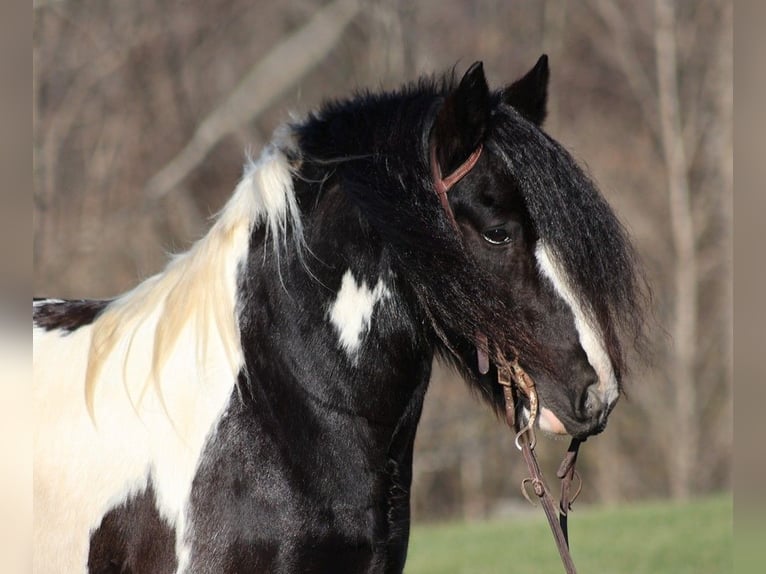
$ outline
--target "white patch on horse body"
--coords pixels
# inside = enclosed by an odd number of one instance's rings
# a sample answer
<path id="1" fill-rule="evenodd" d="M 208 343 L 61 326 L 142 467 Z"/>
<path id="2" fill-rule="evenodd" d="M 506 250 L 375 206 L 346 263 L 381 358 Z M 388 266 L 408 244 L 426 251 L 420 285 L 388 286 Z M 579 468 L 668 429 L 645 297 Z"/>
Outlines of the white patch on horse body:
<path id="1" fill-rule="evenodd" d="M 360 348 L 363 336 L 370 326 L 372 314 L 377 303 L 391 296 L 390 291 L 380 277 L 372 291 L 364 280 L 358 284 L 350 268 L 343 276 L 341 286 L 336 298 L 329 311 L 330 320 L 337 332 L 341 346 L 350 358 L 355 358 Z"/>
<path id="2" fill-rule="evenodd" d="M 203 447 L 230 400 L 236 379 L 244 361 L 240 345 L 236 301 L 238 267 L 246 258 L 253 226 L 266 224 L 275 249 L 280 249 L 289 222 L 298 242 L 303 240 L 288 161 L 281 151 L 269 147 L 258 162 L 249 167 L 234 194 L 207 235 L 188 252 L 175 258 L 164 271 L 112 302 L 95 321 L 68 334 L 34 328 L 34 387 L 35 415 L 34 484 L 35 572 L 86 572 L 90 536 L 110 509 L 145 489 L 151 477 L 159 513 L 175 530 L 179 573 L 188 563 L 186 510 Z"/>
<path id="3" fill-rule="evenodd" d="M 619 388 L 612 364 L 599 331 L 594 327 L 570 287 L 569 282 L 564 274 L 555 263 L 554 259 L 543 242 L 539 240 L 535 253 L 540 272 L 551 282 L 557 294 L 568 304 L 574 316 L 575 325 L 581 345 L 587 356 L 589 362 L 598 376 L 598 386 L 601 397 L 605 405 L 610 405 L 617 400 L 619 393 Z"/>

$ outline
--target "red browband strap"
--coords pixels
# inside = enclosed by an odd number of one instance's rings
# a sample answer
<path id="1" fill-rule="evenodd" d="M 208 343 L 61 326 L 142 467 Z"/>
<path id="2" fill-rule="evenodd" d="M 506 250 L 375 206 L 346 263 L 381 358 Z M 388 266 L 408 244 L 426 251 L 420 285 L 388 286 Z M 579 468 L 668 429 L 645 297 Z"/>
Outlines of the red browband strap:
<path id="1" fill-rule="evenodd" d="M 445 211 L 453 226 L 457 229 L 457 224 L 448 200 L 447 193 L 450 189 L 466 175 L 470 172 L 477 162 L 484 147 L 480 144 L 469 156 L 465 161 L 446 177 L 442 177 L 441 170 L 436 155 L 436 146 L 431 146 L 430 159 L 435 190 Z"/>

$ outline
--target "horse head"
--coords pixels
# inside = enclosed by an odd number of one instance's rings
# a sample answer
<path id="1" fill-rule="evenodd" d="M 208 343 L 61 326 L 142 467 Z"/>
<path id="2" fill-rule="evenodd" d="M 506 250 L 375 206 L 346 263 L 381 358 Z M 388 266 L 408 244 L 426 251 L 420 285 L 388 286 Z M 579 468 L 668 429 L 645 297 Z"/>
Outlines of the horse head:
<path id="1" fill-rule="evenodd" d="M 466 322 L 447 313 L 464 332 L 450 332 L 450 325 L 444 325 L 441 339 L 448 351 L 443 354 L 462 367 L 464 372 L 500 410 L 503 406 L 501 392 L 477 361 L 473 345 L 500 365 L 516 359 L 534 379 L 540 400 L 539 427 L 546 431 L 583 438 L 601 431 L 618 399 L 625 362 L 618 332 L 637 328 L 639 294 L 634 256 L 624 231 L 592 182 L 566 151 L 540 128 L 545 117 L 549 71 L 547 59 L 544 55 L 526 75 L 502 90 L 490 91 L 480 62 L 473 65 L 441 102 L 435 114 L 429 137 L 434 185 L 443 196 L 443 228 L 452 227 L 462 246 L 464 270 L 474 277 L 475 287 L 462 295 L 465 305 L 460 311 L 482 318 L 473 326 L 478 337 L 472 342 Z M 441 182 L 452 177 L 448 192 Z"/>

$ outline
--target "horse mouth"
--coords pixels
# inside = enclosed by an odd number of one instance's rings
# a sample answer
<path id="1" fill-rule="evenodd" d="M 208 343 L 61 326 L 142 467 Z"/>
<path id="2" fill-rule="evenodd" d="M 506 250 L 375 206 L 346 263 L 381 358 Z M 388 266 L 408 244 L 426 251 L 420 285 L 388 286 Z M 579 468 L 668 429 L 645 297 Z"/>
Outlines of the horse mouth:
<path id="1" fill-rule="evenodd" d="M 538 428 L 547 434 L 562 436 L 569 435 L 569 434 L 564 425 L 556 415 L 549 409 L 541 405 L 537 419 L 537 424 Z"/>
<path id="2" fill-rule="evenodd" d="M 549 409 L 545 407 L 541 407 L 539 411 L 536 423 L 538 428 L 546 434 L 553 436 L 564 436 L 568 435 L 581 441 L 585 440 L 589 437 L 595 436 L 601 433 L 606 429 L 608 420 L 607 413 L 602 414 L 599 418 L 583 425 L 576 425 L 574 429 L 568 430 L 562 421 Z"/>
<path id="3" fill-rule="evenodd" d="M 550 409 L 542 405 L 538 405 L 538 413 L 536 417 L 535 426 L 545 434 L 557 437 L 566 436 L 571 434 L 556 414 Z M 530 407 L 528 398 L 523 395 L 519 397 L 521 410 L 520 416 L 522 421 L 526 424 L 529 420 L 530 416 Z"/>
<path id="4" fill-rule="evenodd" d="M 569 436 L 583 440 L 591 436 L 597 435 L 604 431 L 607 425 L 607 417 L 603 417 L 596 423 L 584 431 L 578 432 L 570 432 L 560 418 L 550 409 L 540 404 L 535 422 L 535 426 L 546 435 L 555 438 L 559 438 Z M 521 421 L 528 422 L 530 415 L 529 404 L 526 398 L 522 398 L 521 413 Z"/>

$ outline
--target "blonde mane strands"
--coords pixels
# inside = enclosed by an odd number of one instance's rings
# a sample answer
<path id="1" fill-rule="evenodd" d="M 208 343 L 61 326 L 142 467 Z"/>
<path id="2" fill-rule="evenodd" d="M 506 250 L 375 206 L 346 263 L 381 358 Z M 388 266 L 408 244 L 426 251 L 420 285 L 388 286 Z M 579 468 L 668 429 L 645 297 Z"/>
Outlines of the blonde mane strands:
<path id="1" fill-rule="evenodd" d="M 104 364 L 120 344 L 124 349 L 122 376 L 127 389 L 128 365 L 132 355 L 133 341 L 142 325 L 149 320 L 157 320 L 153 332 L 151 365 L 139 397 L 139 403 L 149 387 L 154 387 L 164 407 L 161 389 L 162 372 L 182 332 L 189 326 L 195 329 L 196 355 L 201 374 L 211 337 L 218 337 L 226 355 L 226 361 L 235 375 L 242 362 L 236 311 L 236 286 L 238 265 L 246 257 L 252 228 L 265 221 L 267 227 L 267 239 L 271 239 L 275 250 L 280 250 L 280 237 L 284 246 L 289 218 L 297 248 L 302 246 L 302 227 L 292 185 L 291 169 L 284 154 L 276 145 L 265 149 L 257 163 L 249 162 L 241 181 L 209 232 L 187 252 L 174 258 L 163 272 L 148 279 L 133 290 L 116 299 L 94 323 L 86 373 L 85 394 L 87 408 L 94 420 L 94 397 Z"/>

